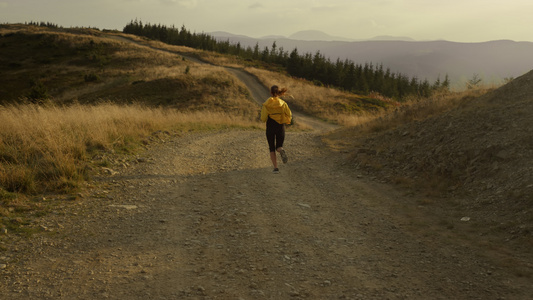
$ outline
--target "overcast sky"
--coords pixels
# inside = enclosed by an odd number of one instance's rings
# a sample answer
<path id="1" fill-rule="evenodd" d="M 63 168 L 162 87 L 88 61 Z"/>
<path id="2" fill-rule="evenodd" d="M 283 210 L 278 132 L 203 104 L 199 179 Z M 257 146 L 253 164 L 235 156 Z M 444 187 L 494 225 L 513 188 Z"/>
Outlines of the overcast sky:
<path id="1" fill-rule="evenodd" d="M 194 32 L 225 31 L 255 37 L 274 35 L 288 36 L 301 30 L 319 30 L 331 35 L 355 39 L 365 39 L 383 35 L 410 37 L 417 40 L 434 40 L 441 39 L 460 42 L 478 42 L 503 39 L 519 41 L 533 41 L 533 0 L 270 0 L 266 1 L 246 0 L 0 0 L 0 23 L 14 23 L 34 21 L 50 22 L 65 27 L 79 26 L 121 30 L 130 21 L 137 18 L 145 23 L 182 26 Z"/>

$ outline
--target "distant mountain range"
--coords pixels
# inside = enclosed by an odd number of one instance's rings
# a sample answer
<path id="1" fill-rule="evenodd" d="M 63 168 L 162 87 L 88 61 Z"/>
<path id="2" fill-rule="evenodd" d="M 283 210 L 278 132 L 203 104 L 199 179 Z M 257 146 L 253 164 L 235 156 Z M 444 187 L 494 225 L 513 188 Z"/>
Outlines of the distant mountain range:
<path id="1" fill-rule="evenodd" d="M 258 38 L 258 40 L 287 39 L 305 41 L 342 41 L 346 42 L 365 41 L 389 40 L 400 41 L 416 41 L 409 37 L 383 36 L 377 36 L 373 38 L 364 40 L 358 39 L 351 39 L 343 37 L 333 36 L 321 31 L 317 30 L 306 30 L 297 32 L 287 37 L 279 35 L 266 36 Z M 247 36 L 241 35 L 236 35 L 228 32 L 218 31 L 215 32 L 208 33 L 214 37 L 225 39 L 230 38 L 252 38 Z"/>
<path id="2" fill-rule="evenodd" d="M 434 82 L 438 78 L 443 79 L 447 74 L 454 88 L 462 88 L 466 82 L 476 74 L 481 78 L 485 84 L 500 83 L 506 78 L 512 78 L 520 76 L 533 69 L 533 42 L 518 42 L 507 40 L 490 41 L 479 43 L 464 43 L 445 41 L 416 41 L 407 37 L 380 36 L 367 40 L 352 40 L 340 37 L 335 37 L 320 31 L 312 30 L 298 32 L 288 37 L 278 36 L 268 36 L 260 38 L 255 38 L 223 32 L 208 33 L 220 40 L 228 40 L 234 43 L 238 42 L 245 47 L 254 47 L 257 43 L 260 48 L 269 47 L 275 42 L 278 48 L 282 47 L 289 52 L 296 48 L 300 54 L 310 53 L 314 54 L 318 51 L 333 61 L 347 59 L 359 64 L 371 63 L 380 64 L 394 72 Z"/>

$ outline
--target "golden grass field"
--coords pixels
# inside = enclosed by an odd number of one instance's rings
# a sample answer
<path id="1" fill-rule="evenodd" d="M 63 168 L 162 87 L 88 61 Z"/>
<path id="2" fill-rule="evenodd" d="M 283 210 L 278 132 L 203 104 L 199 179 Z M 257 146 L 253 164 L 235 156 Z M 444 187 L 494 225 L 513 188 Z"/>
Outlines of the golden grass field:
<path id="1" fill-rule="evenodd" d="M 0 146 L 1 152 L 0 183 L 6 190 L 28 193 L 46 190 L 61 190 L 76 186 L 75 181 L 85 178 L 84 161 L 97 150 L 117 150 L 128 151 L 138 145 L 142 139 L 157 130 L 173 130 L 184 131 L 211 128 L 234 127 L 252 127 L 258 124 L 239 116 L 234 116 L 221 112 L 182 112 L 160 108 L 151 108 L 138 105 L 118 105 L 109 103 L 96 105 L 75 105 L 64 107 L 28 105 L 9 106 L 0 108 Z"/>

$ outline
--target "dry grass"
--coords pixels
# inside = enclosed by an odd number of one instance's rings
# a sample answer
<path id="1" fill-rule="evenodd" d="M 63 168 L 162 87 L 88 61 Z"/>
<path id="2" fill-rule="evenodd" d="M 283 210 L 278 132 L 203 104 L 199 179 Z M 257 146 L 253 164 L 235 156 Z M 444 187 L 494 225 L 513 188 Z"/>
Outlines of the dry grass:
<path id="1" fill-rule="evenodd" d="M 441 114 L 467 103 L 471 100 L 481 96 L 492 90 L 492 88 L 478 88 L 480 89 L 467 90 L 459 92 L 446 92 L 436 93 L 429 98 L 417 98 L 413 97 L 405 101 L 402 105 L 390 110 L 385 110 L 378 114 L 374 114 L 365 119 L 361 119 L 356 125 L 360 130 L 364 130 L 372 132 L 377 132 L 391 129 L 404 124 L 417 121 L 421 121 L 435 115 Z"/>
<path id="2" fill-rule="evenodd" d="M 175 53 L 182 53 L 188 56 L 196 57 L 202 61 L 207 62 L 213 65 L 229 67 L 243 68 L 243 60 L 236 56 L 230 55 L 225 55 L 214 52 L 203 51 L 198 49 L 191 48 L 183 46 L 179 46 L 167 44 L 160 41 L 147 39 L 147 38 L 123 33 L 115 34 L 115 35 L 121 37 L 125 37 L 138 43 L 152 47 L 157 49 L 161 49 Z"/>
<path id="3" fill-rule="evenodd" d="M 34 102 L 28 95 L 35 89 L 29 81 L 38 82 L 44 87 L 49 97 L 39 102 L 67 105 L 75 103 L 90 104 L 111 101 L 124 104 L 139 103 L 153 107 L 161 106 L 170 107 L 183 111 L 200 110 L 217 111 L 245 115 L 252 120 L 257 117 L 257 105 L 249 98 L 249 94 L 243 84 L 238 81 L 221 67 L 196 63 L 184 59 L 174 52 L 198 52 L 190 48 L 171 46 L 163 47 L 162 43 L 150 42 L 131 36 L 127 37 L 154 47 L 167 49 L 173 53 L 152 49 L 148 47 L 125 42 L 119 37 L 110 37 L 96 30 L 87 30 L 80 34 L 30 26 L 0 26 L 0 34 L 5 35 L 6 43 L 0 50 L 3 57 L 9 57 L 9 61 L 0 57 L 0 62 L 7 61 L 0 65 L 0 81 L 6 82 L 6 89 L 0 90 L 0 103 L 20 103 L 22 98 Z M 88 81 L 86 75 L 91 75 L 94 80 Z M 26 57 L 35 57 L 31 61 Z"/>
<path id="4" fill-rule="evenodd" d="M 281 73 L 264 70 L 249 67 L 245 70 L 254 75 L 266 86 L 276 85 L 288 88 L 288 93 L 284 98 L 290 105 L 298 110 L 330 122 L 339 124 L 345 126 L 352 126 L 364 123 L 382 114 L 388 109 L 399 105 L 396 101 L 383 97 L 378 94 L 372 94 L 368 96 L 361 96 L 331 88 L 317 86 L 306 80 L 292 78 Z"/>
<path id="5" fill-rule="evenodd" d="M 111 32 L 106 35 L 112 36 L 116 36 L 122 38 L 126 38 L 141 44 L 146 45 L 158 49 L 163 49 L 171 52 L 178 53 L 198 54 L 202 52 L 202 50 L 198 50 L 193 48 L 183 46 L 179 46 L 167 44 L 156 40 L 152 40 L 147 38 L 129 34 L 119 33 L 113 33 Z"/>
<path id="6" fill-rule="evenodd" d="M 278 85 L 290 89 L 286 99 L 290 104 L 305 112 L 320 118 L 348 127 L 366 128 L 372 131 L 379 131 L 394 127 L 409 122 L 422 120 L 436 114 L 442 113 L 483 95 L 497 87 L 491 86 L 481 86 L 475 89 L 453 92 L 444 91 L 436 93 L 429 98 L 411 97 L 401 102 L 401 103 L 385 97 L 376 93 L 372 93 L 368 97 L 364 97 L 329 88 L 315 86 L 311 82 L 290 77 L 283 74 L 249 67 L 245 70 L 256 76 L 265 86 Z M 366 105 L 354 108 L 353 103 L 368 101 Z M 371 105 L 379 101 L 383 106 Z"/>
<path id="7" fill-rule="evenodd" d="M 0 191 L 28 194 L 71 190 L 87 176 L 87 158 L 95 151 L 117 150 L 128 151 L 140 143 L 141 138 L 157 130 L 181 130 L 235 126 L 255 126 L 259 108 L 250 99 L 245 87 L 220 67 L 196 64 L 175 54 L 133 44 L 92 29 L 58 29 L 19 25 L 1 25 L 0 32 L 5 41 L 0 48 L 0 81 L 5 83 L 5 89 L 0 90 L 0 176 Z M 35 101 L 27 96 L 33 89 L 31 82 L 37 82 L 46 88 L 47 98 L 37 101 L 46 105 L 20 104 Z M 189 48 L 169 46 L 167 50 L 177 52 L 197 52 Z M 152 47 L 163 48 L 161 44 L 149 43 Z M 136 106 L 130 103 L 143 103 Z"/>
<path id="8" fill-rule="evenodd" d="M 184 113 L 174 110 L 158 108 L 150 108 L 137 105 L 122 106 L 113 104 L 101 104 L 93 106 L 76 105 L 67 107 L 45 107 L 33 105 L 10 106 L 0 108 L 0 186 L 10 192 L 34 193 L 49 190 L 67 190 L 74 187 L 88 175 L 85 167 L 89 155 L 96 151 L 116 149 L 129 152 L 144 137 L 157 130 L 186 130 L 219 127 L 249 127 L 258 125 L 246 118 L 220 112 L 196 112 Z"/>
<path id="9" fill-rule="evenodd" d="M 362 113 L 355 115 L 342 115 L 337 118 L 343 118 L 344 127 L 329 134 L 325 140 L 332 148 L 342 151 L 354 151 L 354 148 L 364 147 L 363 145 L 359 145 L 360 141 L 369 135 L 374 133 L 392 130 L 400 126 L 414 122 L 421 121 L 435 115 L 441 114 L 453 109 L 461 106 L 489 92 L 493 88 L 482 88 L 473 90 L 467 90 L 460 92 L 449 92 L 437 94 L 428 99 L 422 99 L 412 98 L 408 100 L 400 106 L 393 106 L 392 108 L 380 111 L 376 113 Z"/>
<path id="10" fill-rule="evenodd" d="M 348 126 L 352 126 L 367 122 L 369 118 L 374 118 L 383 112 L 384 108 L 396 107 L 398 103 L 377 94 L 366 96 L 360 96 L 344 92 L 331 88 L 319 87 L 308 81 L 292 78 L 281 73 L 250 67 L 246 67 L 246 71 L 254 75 L 267 87 L 274 84 L 289 87 L 289 93 L 285 99 L 291 107 L 330 122 Z M 220 66 L 243 68 L 245 62 L 233 56 L 224 55 L 192 49 L 185 47 L 168 45 L 157 41 L 153 41 L 127 34 L 127 38 L 151 47 L 177 53 L 185 53 Z M 189 66 L 189 75 L 200 77 L 212 76 L 213 73 L 218 73 L 217 78 L 223 78 L 227 76 L 217 67 L 210 65 L 199 65 L 189 62 L 180 62 L 182 71 Z M 153 79 L 164 76 L 171 77 L 178 77 L 184 75 L 170 66 L 167 70 L 165 66 L 156 70 L 152 64 L 147 71 L 141 71 L 143 77 Z M 134 56 L 134 53 L 129 53 L 125 56 Z M 168 54 L 172 57 L 176 54 Z M 118 34 L 123 37 L 126 35 Z"/>

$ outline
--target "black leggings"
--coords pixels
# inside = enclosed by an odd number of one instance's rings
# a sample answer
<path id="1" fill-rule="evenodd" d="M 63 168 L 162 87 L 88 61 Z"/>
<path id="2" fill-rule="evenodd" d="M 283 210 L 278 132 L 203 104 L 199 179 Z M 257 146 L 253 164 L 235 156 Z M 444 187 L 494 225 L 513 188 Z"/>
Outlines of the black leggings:
<path id="1" fill-rule="evenodd" d="M 285 124 L 280 124 L 278 123 L 274 120 L 269 117 L 266 123 L 266 135 L 269 147 L 270 152 L 275 152 L 276 149 L 282 147 L 284 142 L 285 136 Z"/>

